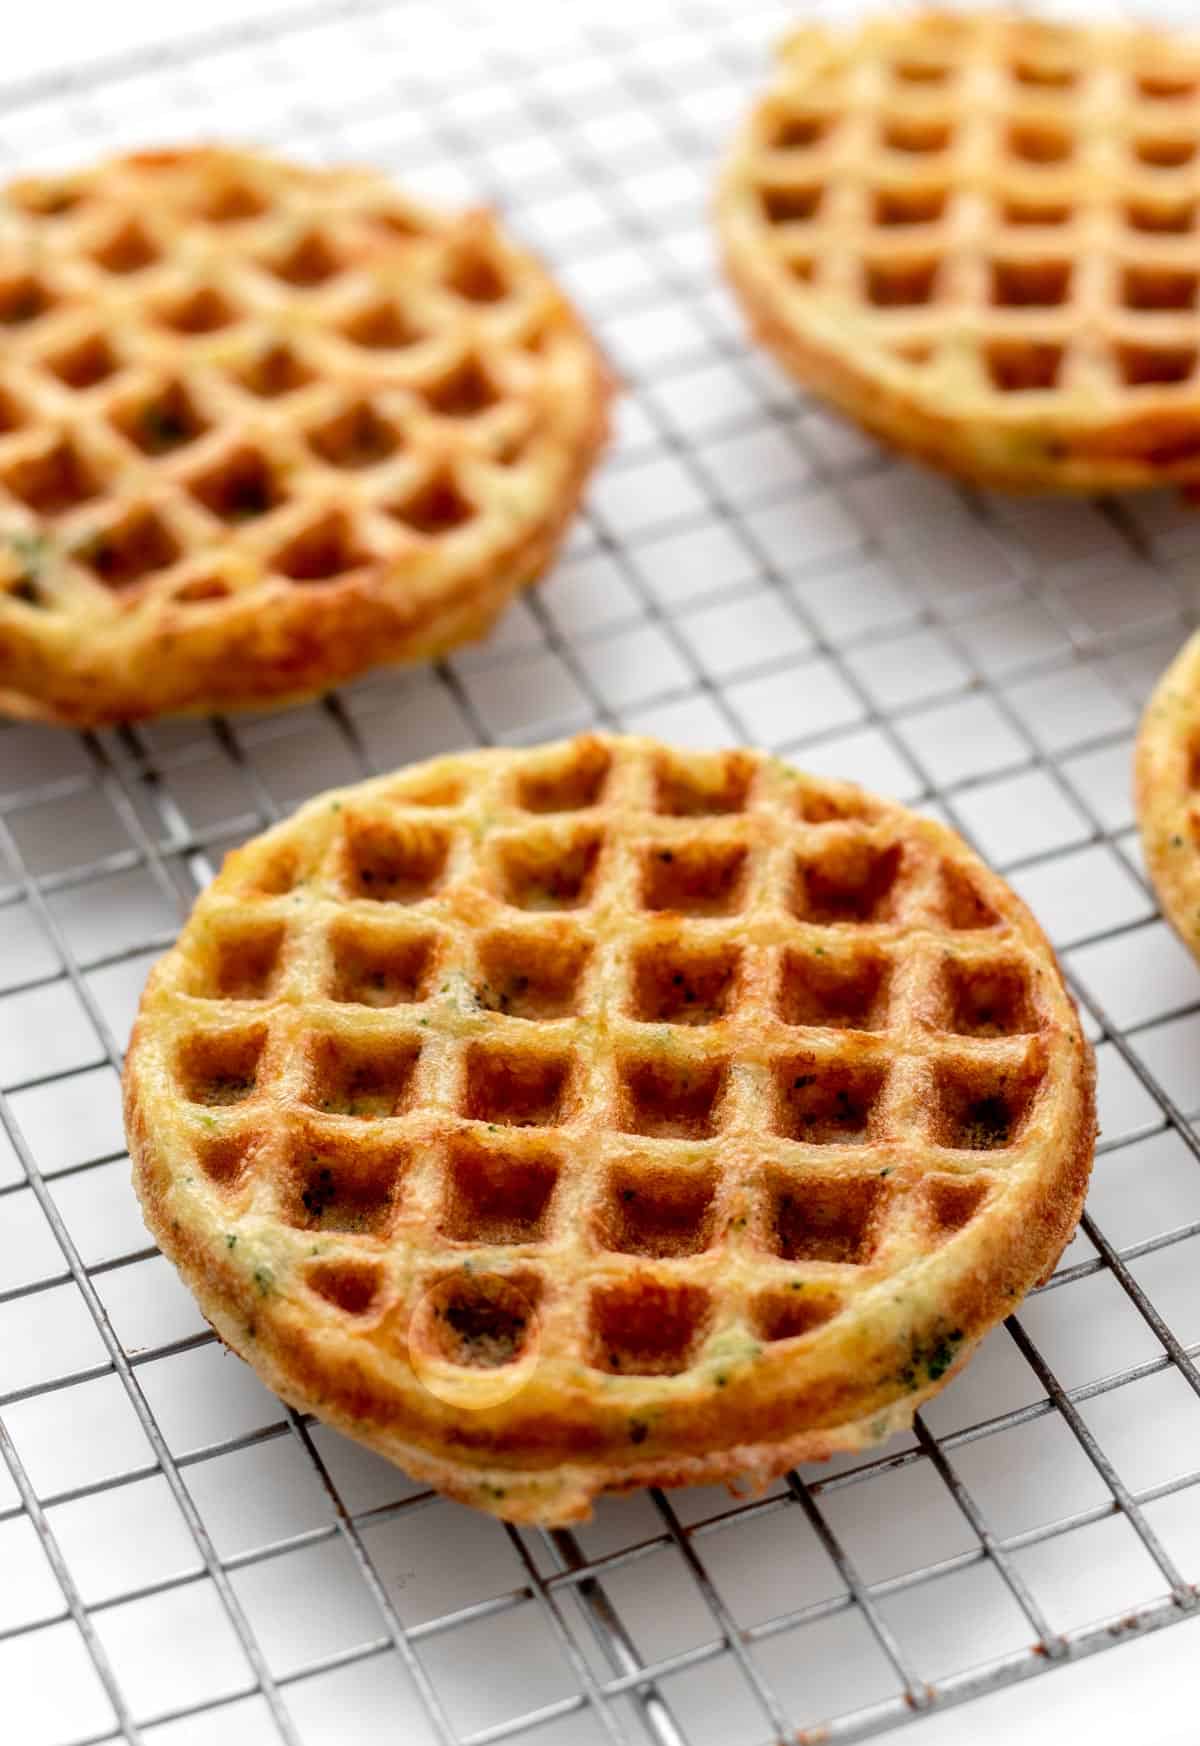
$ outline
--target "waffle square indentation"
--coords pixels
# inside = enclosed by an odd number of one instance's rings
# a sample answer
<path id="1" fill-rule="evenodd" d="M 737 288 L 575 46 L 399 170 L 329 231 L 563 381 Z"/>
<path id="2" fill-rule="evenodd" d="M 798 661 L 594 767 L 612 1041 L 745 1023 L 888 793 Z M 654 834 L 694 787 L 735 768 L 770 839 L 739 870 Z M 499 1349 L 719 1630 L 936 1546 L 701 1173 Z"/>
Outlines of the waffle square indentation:
<path id="1" fill-rule="evenodd" d="M 634 955 L 631 1011 L 633 1017 L 641 1022 L 696 1026 L 717 1022 L 728 1013 L 737 987 L 741 954 L 739 948 L 730 943 L 691 942 L 683 939 L 649 940 Z"/>
<path id="2" fill-rule="evenodd" d="M 784 1024 L 866 1031 L 880 1030 L 887 1022 L 892 966 L 889 956 L 874 950 L 857 951 L 851 956 L 836 955 L 822 946 L 787 948 L 782 957 L 777 1011 Z"/>
<path id="3" fill-rule="evenodd" d="M 185 1039 L 175 1069 L 183 1095 L 188 1101 L 208 1106 L 223 1106 L 244 1102 L 256 1093 L 260 1060 L 266 1041 L 266 1029 L 259 1026 L 251 1029 L 227 1029 L 197 1030 Z"/>
<path id="4" fill-rule="evenodd" d="M 311 289 L 321 285 L 342 271 L 342 262 L 337 250 L 321 230 L 313 228 L 301 235 L 281 254 L 268 263 L 268 270 L 296 289 Z"/>
<path id="5" fill-rule="evenodd" d="M 838 1314 L 842 1306 L 839 1297 L 803 1282 L 796 1281 L 789 1287 L 760 1293 L 754 1301 L 751 1312 L 751 1323 L 758 1337 L 767 1342 L 798 1338 L 822 1326 Z"/>
<path id="6" fill-rule="evenodd" d="M 107 272 L 117 275 L 127 275 L 139 272 L 161 259 L 161 250 L 137 219 L 131 218 L 124 222 L 92 252 L 92 259 Z"/>
<path id="7" fill-rule="evenodd" d="M 180 555 L 180 545 L 160 516 L 150 508 L 138 508 L 90 539 L 75 554 L 102 584 L 117 591 L 135 585 L 154 572 L 169 567 Z"/>
<path id="8" fill-rule="evenodd" d="M 314 380 L 313 373 L 294 348 L 283 342 L 267 345 L 237 372 L 237 381 L 249 392 L 263 399 L 276 399 L 295 392 Z"/>
<path id="9" fill-rule="evenodd" d="M 1134 157 L 1141 163 L 1157 168 L 1181 168 L 1191 163 L 1197 152 L 1197 140 L 1193 135 L 1171 133 L 1162 135 L 1140 136 L 1133 142 Z"/>
<path id="10" fill-rule="evenodd" d="M 106 336 L 98 332 L 93 332 L 45 360 L 48 367 L 64 385 L 78 392 L 84 392 L 111 377 L 120 366 L 119 359 Z"/>
<path id="11" fill-rule="evenodd" d="M 532 1053 L 500 1044 L 473 1044 L 467 1053 L 464 1113 L 468 1118 L 490 1124 L 529 1127 L 557 1125 L 565 1116 L 571 1058 L 565 1054 Z"/>
<path id="12" fill-rule="evenodd" d="M 776 151 L 797 152 L 806 150 L 822 142 L 830 133 L 835 125 L 834 119 L 830 114 L 813 111 L 795 111 L 781 115 L 773 127 L 769 143 Z"/>
<path id="13" fill-rule="evenodd" d="M 811 220 L 819 210 L 824 191 L 820 184 L 773 185 L 763 190 L 762 201 L 764 213 L 768 221 L 773 224 L 802 223 Z"/>
<path id="14" fill-rule="evenodd" d="M 1067 259 L 1022 256 L 997 260 L 992 263 L 991 297 L 994 304 L 1000 307 L 1055 307 L 1063 305 L 1069 297 L 1073 265 Z"/>
<path id="15" fill-rule="evenodd" d="M 434 825 L 409 821 L 397 823 L 368 816 L 348 815 L 344 824 L 343 855 L 343 877 L 348 896 L 380 903 L 414 904 L 429 898 L 437 891 L 445 874 L 450 846 L 449 833 Z"/>
<path id="16" fill-rule="evenodd" d="M 358 1036 L 338 1032 L 316 1033 L 308 1041 L 306 1103 L 325 1113 L 368 1120 L 386 1119 L 398 1115 L 407 1107 L 413 1088 L 413 1077 L 421 1050 L 416 1037 L 382 1037 L 369 1033 Z"/>
<path id="17" fill-rule="evenodd" d="M 410 1164 L 407 1149 L 394 1145 L 359 1141 L 352 1137 L 296 1135 L 289 1173 L 287 1216 L 292 1224 L 304 1229 L 382 1236 L 388 1233 L 400 1202 L 404 1174 Z"/>
<path id="18" fill-rule="evenodd" d="M 1195 199 L 1160 196 L 1145 196 L 1129 202 L 1125 209 L 1126 222 L 1132 230 L 1155 234 L 1187 234 L 1195 225 L 1197 206 Z"/>
<path id="19" fill-rule="evenodd" d="M 390 458 L 401 445 L 401 435 L 390 421 L 380 416 L 370 400 L 363 398 L 336 413 L 308 432 L 307 440 L 314 453 L 329 466 L 344 470 L 358 470 L 373 467 Z"/>
<path id="20" fill-rule="evenodd" d="M 389 299 L 381 299 L 368 304 L 353 314 L 342 326 L 341 333 L 354 345 L 368 351 L 388 351 L 404 349 L 420 340 L 422 335 L 402 309 Z"/>
<path id="21" fill-rule="evenodd" d="M 216 518 L 231 525 L 248 521 L 267 514 L 284 500 L 284 491 L 270 462 L 254 447 L 248 444 L 240 447 L 213 466 L 191 479 L 189 489 L 198 502 Z"/>
<path id="22" fill-rule="evenodd" d="M 1127 308 L 1143 311 L 1190 311 L 1195 308 L 1199 275 L 1194 270 L 1157 264 L 1127 265 L 1122 276 L 1122 301 Z"/>
<path id="23" fill-rule="evenodd" d="M 1034 196 L 1024 192 L 1008 197 L 1000 204 L 999 215 L 1002 223 L 1016 227 L 1057 227 L 1068 223 L 1072 218 L 1074 209 L 1069 201 L 1045 196 Z"/>
<path id="24" fill-rule="evenodd" d="M 902 890 L 903 849 L 901 844 L 882 845 L 855 835 L 847 835 L 831 841 L 821 849 L 802 853 L 797 859 L 792 902 L 795 913 L 802 919 L 822 925 L 880 923 L 895 919 L 897 902 Z"/>
<path id="25" fill-rule="evenodd" d="M 947 1176 L 928 1176 L 922 1184 L 921 1195 L 927 1220 L 934 1240 L 939 1242 L 947 1240 L 966 1227 L 975 1216 L 989 1195 L 991 1187 L 990 1180 Z"/>
<path id="26" fill-rule="evenodd" d="M 876 224 L 884 227 L 929 225 L 939 222 L 945 214 L 950 194 L 945 186 L 936 184 L 925 186 L 898 185 L 877 190 L 874 197 L 873 215 Z"/>
<path id="27" fill-rule="evenodd" d="M 5 488 L 40 516 L 56 517 L 97 496 L 101 488 L 100 479 L 71 437 L 64 437 L 37 453 L 12 463 L 2 476 Z"/>
<path id="28" fill-rule="evenodd" d="M 599 801 L 611 766 L 611 755 L 599 741 L 586 739 L 574 744 L 567 755 L 550 762 L 542 758 L 518 773 L 516 786 L 517 802 L 525 810 L 536 813 L 574 812 L 593 806 Z"/>
<path id="29" fill-rule="evenodd" d="M 498 870 L 502 894 L 509 905 L 526 910 L 567 910 L 585 906 L 591 899 L 603 842 L 601 831 L 581 828 L 571 833 L 548 831 L 510 839 L 498 850 Z"/>
<path id="30" fill-rule="evenodd" d="M 951 145 L 955 130 L 952 122 L 939 116 L 912 112 L 897 113 L 883 118 L 880 131 L 881 142 L 887 149 L 914 155 L 925 155 L 943 152 Z"/>
<path id="31" fill-rule="evenodd" d="M 711 1308 L 708 1293 L 698 1286 L 683 1282 L 667 1283 L 648 1277 L 594 1290 L 590 1306 L 591 1364 L 615 1374 L 662 1375 L 678 1374 L 689 1367 L 706 1330 Z"/>
<path id="32" fill-rule="evenodd" d="M 120 408 L 113 417 L 114 425 L 126 439 L 148 456 L 155 458 L 194 442 L 210 428 L 209 422 L 199 410 L 192 395 L 180 380 L 170 380 L 146 397 L 134 399 Z"/>
<path id="33" fill-rule="evenodd" d="M 1181 385 L 1190 382 L 1195 372 L 1198 354 L 1195 346 L 1171 344 L 1129 344 L 1117 347 L 1117 357 L 1123 380 L 1129 387 Z"/>
<path id="34" fill-rule="evenodd" d="M 1048 120 L 1023 120 L 1012 123 L 1008 133 L 1008 147 L 1013 157 L 1031 165 L 1046 166 L 1060 164 L 1070 159 L 1074 151 L 1074 136 L 1067 126 Z"/>
<path id="35" fill-rule="evenodd" d="M 408 494 L 383 506 L 387 513 L 400 522 L 413 534 L 425 539 L 438 539 L 469 523 L 477 513 L 476 505 L 461 487 L 453 472 L 447 468 L 441 468 Z"/>
<path id="36" fill-rule="evenodd" d="M 285 933 L 283 923 L 263 920 L 222 929 L 215 939 L 208 962 L 203 968 L 193 992 L 219 999 L 238 1000 L 255 1000 L 267 997 L 274 991 L 279 970 L 279 961 Z"/>
<path id="37" fill-rule="evenodd" d="M 492 254 L 477 244 L 469 244 L 458 249 L 451 261 L 446 276 L 446 283 L 449 289 L 467 302 L 490 304 L 502 301 L 512 289 L 501 265 Z"/>
<path id="38" fill-rule="evenodd" d="M 624 1131 L 648 1137 L 702 1139 L 710 1137 L 717 1131 L 718 1109 L 728 1070 L 721 1061 L 691 1061 L 665 1052 L 658 1056 L 627 1059 L 620 1071 L 621 1089 L 620 1125 Z"/>
<path id="39" fill-rule="evenodd" d="M 744 844 L 703 838 L 647 848 L 642 856 L 642 901 L 647 909 L 694 915 L 727 915 L 742 907 L 749 854 Z"/>
<path id="40" fill-rule="evenodd" d="M 237 1190 L 247 1177 L 255 1147 L 255 1136 L 251 1133 L 234 1132 L 230 1134 L 205 1134 L 196 1145 L 196 1155 L 201 1171 L 222 1193 L 231 1193 Z"/>
<path id="41" fill-rule="evenodd" d="M 541 1281 L 530 1271 L 500 1274 L 460 1273 L 444 1277 L 429 1289 L 409 1329 L 410 1349 L 426 1360 L 431 1357 L 469 1371 L 494 1370 L 517 1363 L 523 1356 L 536 1354 L 538 1334 L 537 1310 L 542 1293 Z"/>
<path id="42" fill-rule="evenodd" d="M 937 1144 L 962 1150 L 989 1151 L 1006 1149 L 1019 1141 L 1037 1095 L 1042 1075 L 1034 1062 L 1011 1066 L 981 1061 L 942 1063 L 936 1077 L 933 1138 Z"/>
<path id="43" fill-rule="evenodd" d="M 1021 339 L 994 342 L 986 348 L 985 358 L 993 386 L 1002 393 L 1034 392 L 1053 389 L 1058 383 L 1066 353 L 1062 345 Z"/>
<path id="44" fill-rule="evenodd" d="M 755 770 L 754 761 L 742 754 L 735 752 L 717 756 L 686 759 L 667 753 L 660 754 L 656 761 L 654 776 L 654 807 L 658 813 L 680 817 L 698 817 L 736 814 L 745 810 Z"/>
<path id="45" fill-rule="evenodd" d="M 245 222 L 261 215 L 268 210 L 268 201 L 248 182 L 231 174 L 224 177 L 208 192 L 203 195 L 196 207 L 196 215 L 213 224 L 233 224 Z"/>
<path id="46" fill-rule="evenodd" d="M 798 1262 L 827 1262 L 849 1265 L 863 1265 L 870 1259 L 877 1242 L 887 1192 L 878 1177 L 835 1177 L 813 1178 L 781 1172 L 770 1184 L 768 1232 L 772 1250 L 784 1260 Z"/>
<path id="47" fill-rule="evenodd" d="M 431 412 L 443 418 L 462 419 L 472 418 L 486 411 L 500 400 L 499 391 L 477 358 L 468 356 L 438 380 L 423 390 L 423 396 Z"/>
<path id="48" fill-rule="evenodd" d="M 652 1159 L 628 1160 L 611 1167 L 594 1220 L 595 1235 L 604 1248 L 615 1252 L 661 1257 L 676 1257 L 699 1253 L 711 1245 L 714 1234 L 715 1173 L 707 1167 L 691 1168 L 675 1164 L 657 1166 Z"/>
<path id="49" fill-rule="evenodd" d="M 358 536 L 348 517 L 339 510 L 322 516 L 305 527 L 269 558 L 269 566 L 296 583 L 319 583 L 331 581 L 363 566 L 370 561 L 371 554 Z"/>
<path id="50" fill-rule="evenodd" d="M 39 278 L 32 274 L 20 274 L 0 281 L 0 324 L 7 326 L 20 326 L 36 320 L 53 308 L 57 300 Z"/>
<path id="51" fill-rule="evenodd" d="M 960 1035 L 987 1036 L 1005 1036 L 1029 1033 L 1037 1029 L 1037 1018 L 1025 972 L 1019 964 L 998 960 L 969 961 L 948 956 L 945 963 L 947 991 L 950 1003 L 949 1029 Z"/>
<path id="52" fill-rule="evenodd" d="M 400 932 L 344 918 L 332 927 L 330 939 L 332 959 L 329 993 L 336 1002 L 383 1008 L 420 1001 L 430 995 L 438 966 L 439 944 L 437 935 L 431 932 Z"/>
<path id="53" fill-rule="evenodd" d="M 219 287 L 211 285 L 198 285 L 161 307 L 159 314 L 163 324 L 184 337 L 202 337 L 231 325 L 238 319 L 238 310 Z"/>
<path id="54" fill-rule="evenodd" d="M 872 305 L 883 308 L 914 307 L 929 304 L 933 298 L 941 259 L 934 255 L 882 256 L 867 262 L 865 268 L 865 289 L 867 298 Z"/>
<path id="55" fill-rule="evenodd" d="M 556 1154 L 542 1147 L 489 1145 L 465 1133 L 454 1136 L 448 1144 L 445 1202 L 440 1229 L 449 1240 L 482 1245 L 536 1244 L 546 1238 L 550 1206 L 562 1165 Z"/>
<path id="56" fill-rule="evenodd" d="M 319 1262 L 310 1267 L 305 1274 L 305 1282 L 317 1295 L 347 1315 L 354 1317 L 364 1316 L 371 1311 L 382 1289 L 384 1276 L 378 1264 L 342 1257 L 328 1262 Z"/>
<path id="57" fill-rule="evenodd" d="M 777 1131 L 784 1137 L 812 1145 L 857 1146 L 867 1144 L 874 1123 L 878 1101 L 887 1073 L 882 1062 L 823 1062 L 811 1056 L 794 1056 L 780 1063 L 776 1069 L 777 1097 Z"/>
<path id="58" fill-rule="evenodd" d="M 584 975 L 591 956 L 591 943 L 565 924 L 550 924 L 546 931 L 529 929 L 492 932 L 481 941 L 477 956 L 482 979 L 475 993 L 481 1006 L 510 1017 L 536 1021 L 569 1017 L 578 1014 Z"/>

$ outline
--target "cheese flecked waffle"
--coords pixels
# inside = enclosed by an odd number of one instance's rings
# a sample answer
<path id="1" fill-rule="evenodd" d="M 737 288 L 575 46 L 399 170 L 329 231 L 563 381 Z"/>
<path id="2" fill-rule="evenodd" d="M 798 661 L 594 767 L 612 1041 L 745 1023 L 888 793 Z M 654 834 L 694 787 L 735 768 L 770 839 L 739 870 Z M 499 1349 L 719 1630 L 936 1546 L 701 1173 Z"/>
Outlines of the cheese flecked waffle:
<path id="1" fill-rule="evenodd" d="M 1135 794 L 1146 866 L 1166 916 L 1193 954 L 1200 959 L 1200 632 L 1193 635 L 1162 676 L 1143 713 L 1135 755 Z"/>
<path id="2" fill-rule="evenodd" d="M 0 193 L 0 709 L 79 725 L 170 712 L 289 702 L 380 663 L 427 658 L 486 632 L 510 597 L 549 563 L 604 437 L 608 381 L 590 337 L 544 271 L 479 211 L 452 220 L 415 205 L 369 170 L 299 168 L 246 152 L 202 149 L 132 156 L 60 178 L 19 181 Z"/>
<path id="3" fill-rule="evenodd" d="M 1032 1284 L 1050 1272 L 1079 1215 L 1093 1144 L 1093 1059 L 1045 938 L 1012 892 L 945 827 L 755 753 L 683 754 L 647 740 L 592 737 L 542 748 L 454 755 L 320 798 L 232 855 L 148 983 L 125 1068 L 126 1117 L 146 1220 L 218 1331 L 274 1388 L 453 1496 L 518 1522 L 578 1519 L 603 1488 L 770 1477 L 798 1461 L 870 1445 L 903 1426 Z"/>
<path id="4" fill-rule="evenodd" d="M 797 377 L 886 442 L 974 482 L 1017 489 L 1086 491 L 1200 480 L 1200 403 L 1197 226 L 1200 192 L 1200 42 L 1117 26 L 1067 27 L 997 13 L 968 16 L 925 13 L 881 18 L 849 32 L 802 27 L 781 46 L 775 79 L 740 132 L 721 181 L 716 211 L 727 269 L 756 333 Z"/>

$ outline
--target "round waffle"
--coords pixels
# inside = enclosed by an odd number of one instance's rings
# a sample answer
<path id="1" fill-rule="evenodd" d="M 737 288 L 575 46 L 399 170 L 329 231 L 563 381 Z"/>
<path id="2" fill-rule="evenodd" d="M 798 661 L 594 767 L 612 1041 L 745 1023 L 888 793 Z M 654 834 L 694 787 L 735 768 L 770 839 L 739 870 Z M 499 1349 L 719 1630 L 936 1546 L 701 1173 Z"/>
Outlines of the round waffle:
<path id="1" fill-rule="evenodd" d="M 971 481 L 1014 489 L 1088 491 L 1200 479 L 1196 229 L 1200 130 L 1200 41 L 1117 27 L 1073 28 L 996 13 L 970 17 L 925 13 L 876 19 L 852 32 L 803 27 L 781 44 L 776 77 L 740 132 L 720 184 L 717 212 L 726 265 L 755 332 L 793 374 L 884 441 Z"/>
<path id="2" fill-rule="evenodd" d="M 379 663 L 427 658 L 486 632 L 510 597 L 548 564 L 604 438 L 608 382 L 595 347 L 569 305 L 538 264 L 511 244 L 485 212 L 450 219 L 415 205 L 370 170 L 300 168 L 241 151 L 201 149 L 140 154 L 59 178 L 18 181 L 0 193 L 0 709 L 74 724 L 293 701 Z"/>
<path id="3" fill-rule="evenodd" d="M 288 1401 L 315 1412 L 450 1495 L 515 1521 L 554 1523 L 584 1516 L 601 1489 L 772 1476 L 798 1461 L 868 1446 L 909 1423 L 993 1324 L 1050 1270 L 1078 1220 L 1093 1144 L 1093 1061 L 1049 946 L 1019 899 L 948 830 L 847 786 L 806 777 L 759 753 L 683 754 L 643 739 L 588 737 L 529 751 L 491 750 L 444 758 L 320 798 L 231 856 L 147 986 L 126 1066 L 126 1114 L 136 1182 L 150 1227 L 219 1332 Z"/>
<path id="4" fill-rule="evenodd" d="M 1200 633 L 1194 634 L 1161 678 L 1142 716 L 1135 756 L 1135 795 L 1146 866 L 1166 916 L 1193 954 L 1200 958 L 1200 686 Z"/>

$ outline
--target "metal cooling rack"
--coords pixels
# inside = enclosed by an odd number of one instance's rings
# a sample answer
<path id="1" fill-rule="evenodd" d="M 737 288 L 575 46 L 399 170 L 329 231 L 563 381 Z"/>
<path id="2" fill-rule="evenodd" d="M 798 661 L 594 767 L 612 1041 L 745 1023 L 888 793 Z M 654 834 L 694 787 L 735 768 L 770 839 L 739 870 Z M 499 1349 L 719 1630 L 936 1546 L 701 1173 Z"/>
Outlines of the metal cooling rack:
<path id="1" fill-rule="evenodd" d="M 1126 779 L 1138 704 L 1200 607 L 1200 518 L 1152 501 L 1038 507 L 970 496 L 891 460 L 801 396 L 748 347 L 714 270 L 705 206 L 712 154 L 751 90 L 781 11 L 692 0 L 483 9 L 360 2 L 297 9 L 0 91 L 0 159 L 32 165 L 165 138 L 243 135 L 292 152 L 376 160 L 430 196 L 493 199 L 555 263 L 599 327 L 629 385 L 614 451 L 555 576 L 510 612 L 493 641 L 426 673 L 375 675 L 318 705 L 275 716 L 84 735 L 10 726 L 0 736 L 0 1683 L 11 1746 L 245 1746 L 488 1745 L 760 1746 L 822 1724 L 840 1742 L 879 1735 L 922 1716 L 1194 1614 L 1200 1566 L 1200 1147 L 1194 1134 L 1200 974 L 1157 916 L 1139 867 Z M 421 1491 L 395 1470 L 282 1407 L 217 1343 L 143 1231 L 127 1181 L 116 1093 L 121 1047 L 144 973 L 226 848 L 328 784 L 478 740 L 527 741 L 595 722 L 697 743 L 759 742 L 951 818 L 1030 900 L 1059 947 L 1099 1051 L 1104 1132 L 1084 1225 L 1051 1283 L 988 1341 L 968 1372 L 883 1454 L 795 1473 L 754 1501 L 706 1490 L 611 1501 L 570 1534 L 509 1530 Z"/>

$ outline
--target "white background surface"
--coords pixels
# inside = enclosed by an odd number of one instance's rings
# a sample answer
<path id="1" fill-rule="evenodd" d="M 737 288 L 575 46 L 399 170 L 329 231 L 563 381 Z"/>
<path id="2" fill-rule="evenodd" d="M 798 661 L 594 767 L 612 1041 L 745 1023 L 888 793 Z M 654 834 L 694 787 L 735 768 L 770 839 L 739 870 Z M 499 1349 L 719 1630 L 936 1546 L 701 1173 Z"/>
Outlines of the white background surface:
<path id="1" fill-rule="evenodd" d="M 382 766 L 488 735 L 520 742 L 597 719 L 698 743 L 745 737 L 953 816 L 1033 903 L 1073 972 L 1188 1116 L 1199 1110 L 1200 976 L 1157 919 L 1140 877 L 1126 778 L 1131 735 L 1146 688 L 1196 615 L 1200 524 L 1163 503 L 1133 508 L 1150 563 L 1096 509 L 983 504 L 969 516 L 950 488 L 890 463 L 751 358 L 717 285 L 704 223 L 708 150 L 729 130 L 779 10 L 726 14 L 745 72 L 714 74 L 707 42 L 663 28 L 653 4 L 507 5 L 489 32 L 470 30 L 465 6 L 403 6 L 315 43 L 303 32 L 137 80 L 58 93 L 59 75 L 158 42 L 295 9 L 216 0 L 178 26 L 166 8 L 112 0 L 103 8 L 49 1 L 8 18 L 3 86 L 47 79 L 46 101 L 0 110 L 5 162 L 66 161 L 108 145 L 230 132 L 321 155 L 374 157 L 430 195 L 503 197 L 518 228 L 552 257 L 601 330 L 630 384 L 615 451 L 565 563 L 484 649 L 455 659 L 450 679 L 377 677 L 347 691 L 344 706 L 371 759 Z M 187 1341 L 203 1331 L 190 1301 L 146 1244 L 124 1177 L 110 1042 L 122 1043 L 141 977 L 178 918 L 156 866 L 179 885 L 270 811 L 358 772 L 345 736 L 321 710 L 235 726 L 236 759 L 204 724 L 101 737 L 102 764 L 70 737 L 14 728 L 0 738 L 0 784 L 17 848 L 46 890 L 53 932 L 28 903 L 0 909 L 0 988 L 30 984 L 0 1004 L 0 1085 L 128 1354 Z M 133 1710 L 143 1718 L 244 1685 L 242 1655 L 207 1579 L 144 1601 L 113 1599 L 197 1564 L 195 1549 L 112 1376 L 14 1404 L 5 1419 L 41 1496 L 145 1467 L 145 1478 L 48 1509 L 61 1550 Z M 376 1640 L 383 1627 L 295 1439 L 244 1440 L 278 1423 L 278 1408 L 233 1361 L 200 1344 L 140 1365 L 147 1398 L 274 1675 Z M 1196 1622 L 914 1725 L 916 1744 L 1195 1739 Z M 1100 1042 L 1104 1139 L 1090 1209 L 1118 1249 L 1200 1218 L 1200 1171 L 1110 1041 Z M 54 1237 L 26 1187 L 0 1200 L 0 1393 L 104 1363 L 103 1347 L 71 1283 L 5 1302 L 4 1292 L 63 1272 Z M 521 1584 L 522 1571 L 500 1530 L 446 1504 L 364 1521 L 363 1537 L 405 1625 Z M 428 1638 L 421 1653 L 456 1724 L 466 1732 L 575 1689 L 538 1612 L 529 1604 L 488 1626 Z M 1003 1536 L 1103 1503 L 1110 1494 L 1054 1415 L 955 1450 L 957 1470 Z M 973 1537 L 923 1464 L 825 1496 L 828 1515 L 871 1583 L 973 1546 Z M 1115 1515 L 1013 1556 L 1057 1629 L 1154 1599 L 1164 1583 L 1125 1522 Z M 985 1566 L 880 1604 L 892 1628 L 930 1679 L 1021 1649 L 1030 1632 Z M 104 1728 L 105 1703 L 70 1622 L 0 1642 L 0 1687 L 13 1746 L 90 1737 Z M 1069 1389 L 1160 1356 L 1156 1341 L 1103 1271 L 1037 1297 L 1020 1317 Z M 1126 1485 L 1145 1493 L 1200 1461 L 1198 1405 L 1174 1371 L 1161 1369 L 1080 1408 Z M 388 1657 L 283 1686 L 302 1746 L 427 1738 L 417 1707 Z M 703 1541 L 709 1567 L 740 1624 L 819 1598 L 824 1573 L 816 1547 L 780 1515 Z M 763 1663 L 803 1724 L 894 1692 L 864 1642 L 814 1627 L 763 1647 Z M 668 1547 L 607 1584 L 647 1660 L 712 1639 L 714 1627 Z M 724 1657 L 665 1686 L 696 1746 L 758 1746 L 766 1731 Z M 1003 1332 L 927 1418 L 938 1435 L 1038 1396 Z M 0 1627 L 59 1615 L 62 1600 L 25 1521 L 0 1515 Z M 1131 1263 L 1179 1338 L 1200 1341 L 1200 1272 L 1190 1240 Z M 256 1745 L 276 1737 L 258 1698 L 146 1730 L 147 1746 Z M 526 80 L 572 116 L 572 138 L 511 120 L 509 96 L 473 52 L 498 38 L 520 55 Z M 316 1442 L 353 1512 L 392 1505 L 416 1489 L 321 1432 Z M 1192 1582 L 1200 1578 L 1200 1517 L 1194 1489 L 1147 1502 L 1146 1514 Z M 647 82 L 633 101 L 562 44 L 606 20 Z M 580 1539 L 591 1555 L 657 1531 L 644 1499 L 606 1506 Z M 521 1740 L 591 1746 L 596 1728 L 578 1716 Z M 432 136 L 443 73 L 461 154 Z M 710 1495 L 674 1501 L 685 1523 L 723 1506 Z M 268 1561 L 256 1549 L 300 1532 L 312 1543 Z M 71 869 L 111 854 L 104 877 L 72 886 Z M 239 1447 L 189 1464 L 189 1454 L 222 1437 Z M 0 1188 L 22 1179 L 0 1141 Z M 0 1514 L 16 1500 L 0 1466 Z M 1088 1260 L 1080 1238 L 1063 1265 Z"/>

